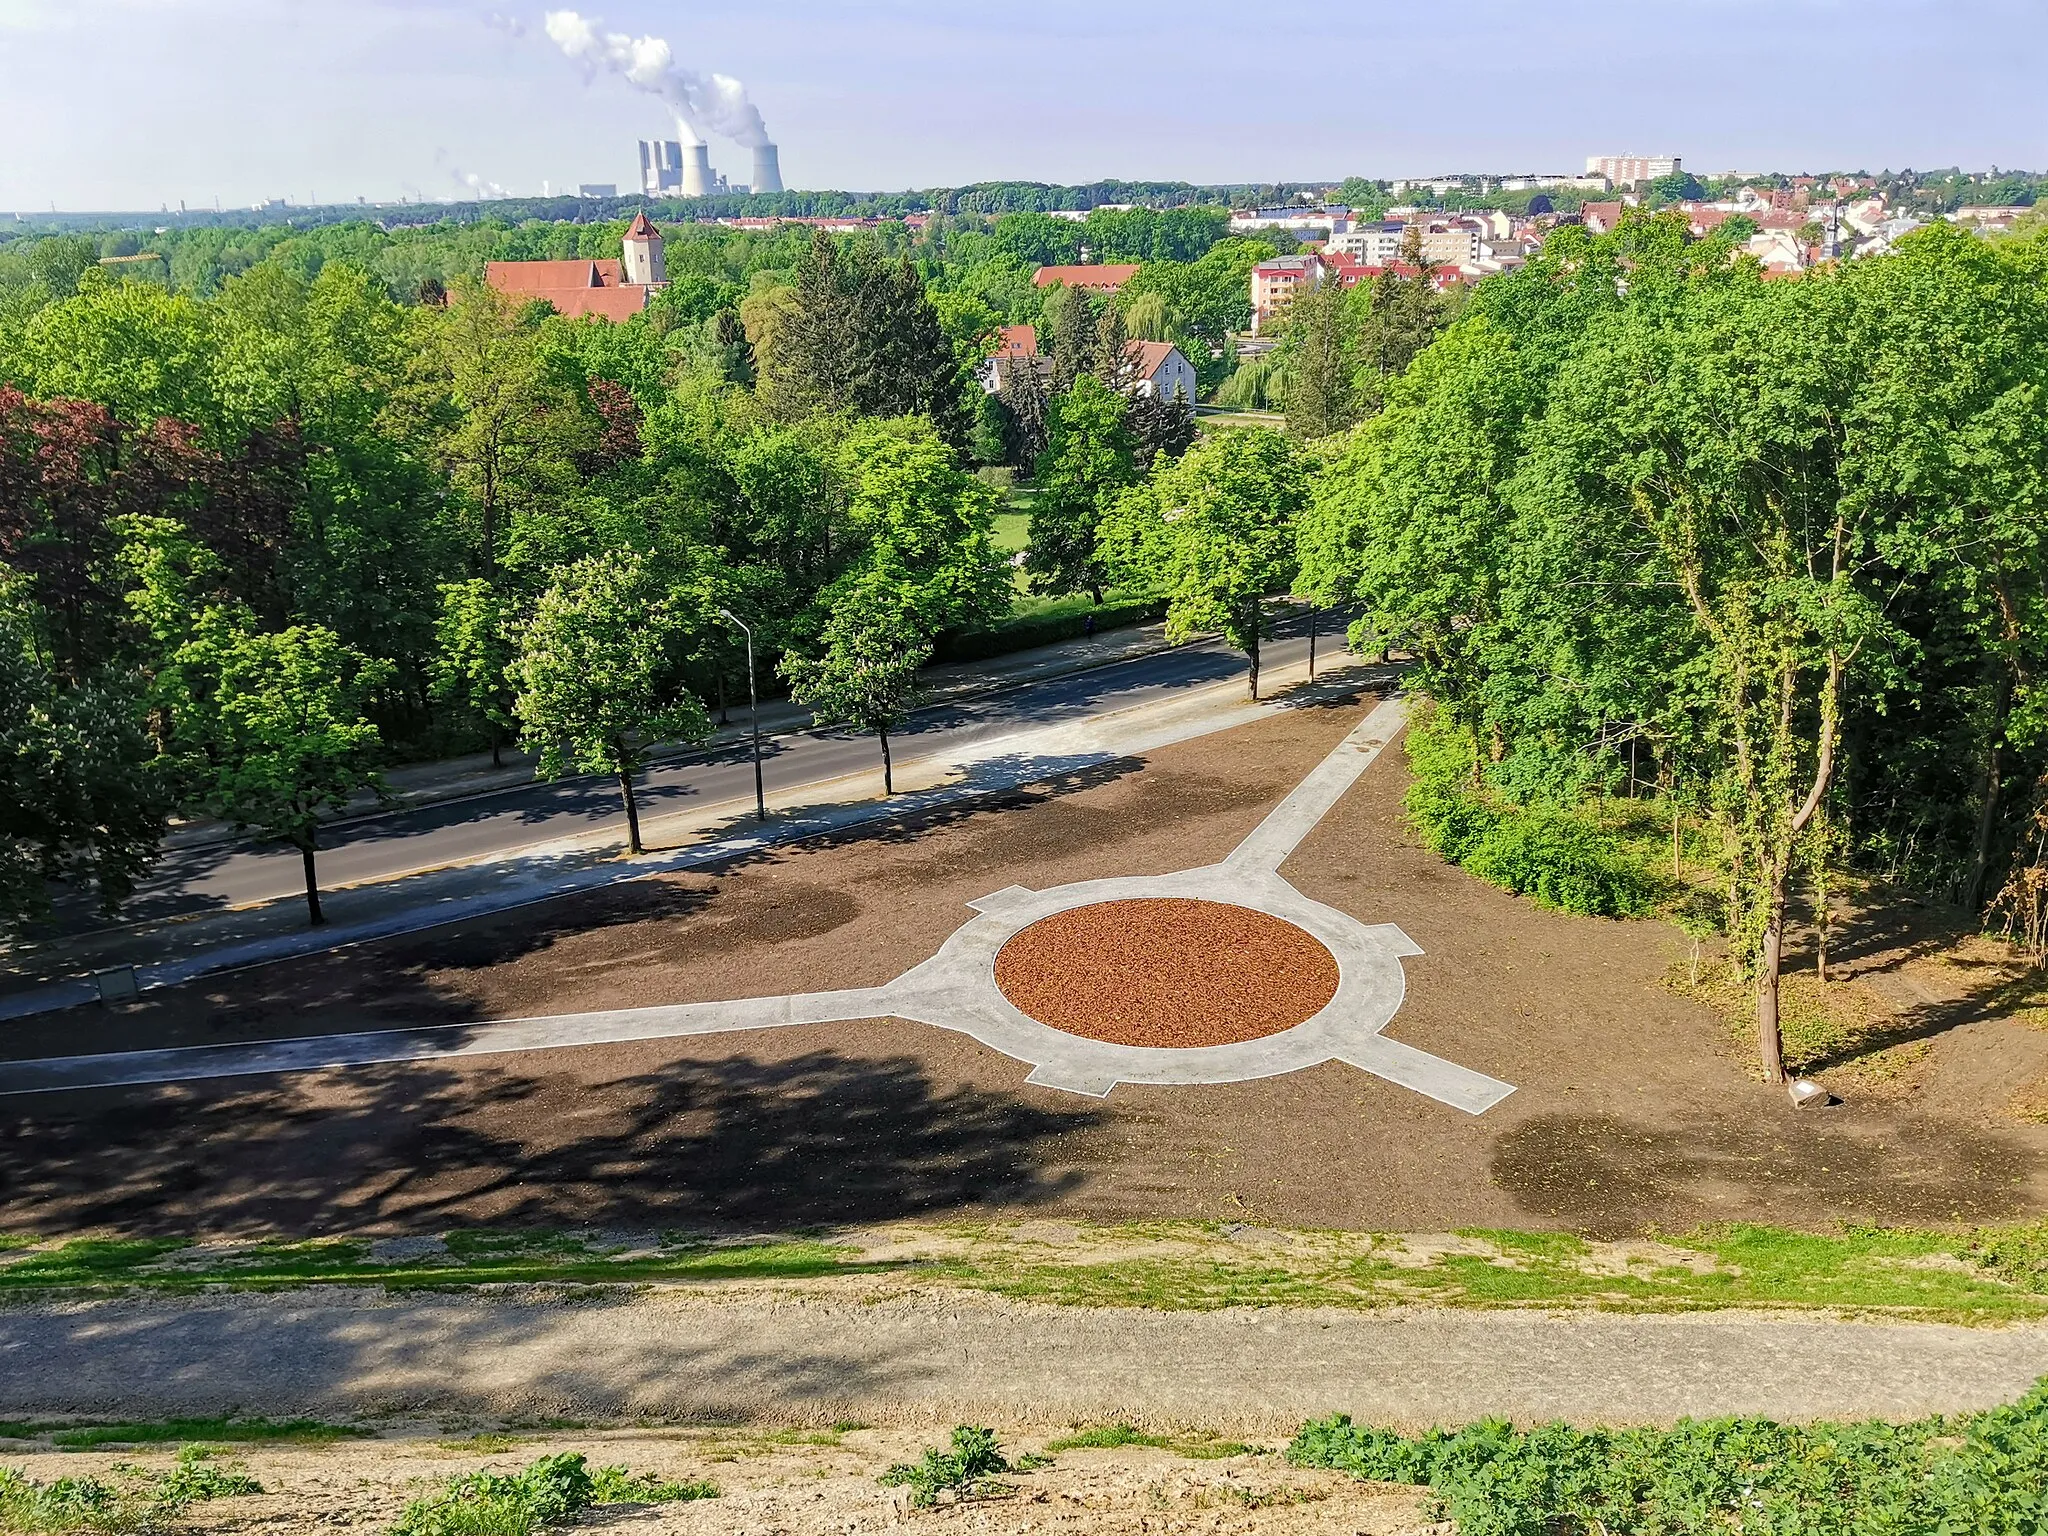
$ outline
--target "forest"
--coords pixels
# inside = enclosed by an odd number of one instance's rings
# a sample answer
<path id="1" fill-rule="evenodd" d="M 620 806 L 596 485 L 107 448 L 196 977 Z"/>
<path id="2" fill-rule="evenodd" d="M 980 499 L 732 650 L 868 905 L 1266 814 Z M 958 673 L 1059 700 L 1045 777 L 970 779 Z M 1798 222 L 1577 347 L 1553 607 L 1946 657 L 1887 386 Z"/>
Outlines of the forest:
<path id="1" fill-rule="evenodd" d="M 1824 971 L 1844 881 L 1933 900 L 2048 953 L 2048 581 L 2047 242 L 1928 227 L 1891 254 L 1771 281 L 1732 245 L 1647 209 L 1597 239 L 1566 223 L 1523 268 L 1438 294 L 1424 265 L 1298 299 L 1271 350 L 1240 357 L 1249 267 L 1277 246 L 1230 237 L 1222 208 L 947 215 L 855 236 L 683 226 L 669 232 L 670 288 L 624 325 L 570 321 L 478 286 L 484 260 L 609 254 L 618 223 L 180 230 L 133 252 L 62 234 L 0 245 L 0 773 L 0 913 L 20 931 L 81 890 L 114 909 L 146 873 L 168 815 L 218 815 L 301 847 L 315 920 L 318 823 L 390 762 L 525 743 L 547 772 L 633 776 L 655 743 L 697 740 L 743 679 L 741 620 L 759 635 L 778 687 L 888 742 L 934 649 L 1049 600 L 1142 602 L 1178 636 L 1219 632 L 1253 663 L 1280 595 L 1359 612 L 1353 648 L 1410 658 L 1415 826 L 1446 858 L 1558 907 L 1614 917 L 1661 910 L 1718 939 L 1755 1000 L 1761 1068 L 1780 1077 L 1779 985 L 1788 952 L 1804 943 Z M 1132 387 L 1129 341 L 1172 340 L 1221 399 L 1280 408 L 1288 431 L 1163 408 Z M 1110 302 L 1030 279 L 1083 248 L 1141 270 Z M 1051 365 L 976 382 L 1000 325 L 1034 323 Z M 1014 568 L 994 535 L 1024 507 L 1030 532 Z"/>

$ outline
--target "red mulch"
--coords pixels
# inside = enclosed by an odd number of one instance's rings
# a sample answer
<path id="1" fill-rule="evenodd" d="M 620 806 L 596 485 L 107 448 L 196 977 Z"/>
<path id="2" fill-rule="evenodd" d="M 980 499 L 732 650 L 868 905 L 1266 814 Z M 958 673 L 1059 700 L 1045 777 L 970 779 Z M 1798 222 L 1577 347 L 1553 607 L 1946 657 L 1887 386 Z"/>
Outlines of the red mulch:
<path id="1" fill-rule="evenodd" d="M 1338 964 L 1318 940 L 1296 926 L 1249 908 L 1183 897 L 1105 902 L 1062 912 L 1028 926 L 1004 945 L 995 963 L 998 986 L 1023 1013 L 1064 1032 L 1121 1045 L 1182 1048 L 1235 1043 L 1271 1035 L 1307 1020 L 1329 1003 L 1339 983 Z"/>

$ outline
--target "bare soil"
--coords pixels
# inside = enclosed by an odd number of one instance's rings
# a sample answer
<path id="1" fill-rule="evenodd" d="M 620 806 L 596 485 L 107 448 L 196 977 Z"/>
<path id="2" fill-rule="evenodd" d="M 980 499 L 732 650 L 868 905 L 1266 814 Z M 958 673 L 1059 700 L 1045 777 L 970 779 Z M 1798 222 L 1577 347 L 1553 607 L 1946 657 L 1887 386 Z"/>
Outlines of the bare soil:
<path id="1" fill-rule="evenodd" d="M 1687 942 L 1666 925 L 1567 918 L 1484 885 L 1417 846 L 1402 822 L 1403 758 L 1390 749 L 1296 852 L 1283 871 L 1303 892 L 1368 922 L 1397 922 L 1426 952 L 1406 962 L 1408 995 L 1389 1036 L 1518 1085 L 1506 1103 L 1475 1119 L 1339 1063 L 1264 1081 L 1206 1087 L 1120 1087 L 1102 1103 L 1026 1085 L 1024 1067 L 951 1032 L 891 1019 L 268 1079 L 0 1099 L 0 1231 L 145 1233 L 410 1232 L 480 1224 L 771 1229 L 1033 1211 L 1107 1219 L 1170 1216 L 1389 1231 L 1562 1227 L 1613 1237 L 1712 1221 L 1966 1223 L 2048 1210 L 2048 1130 L 2007 1111 L 2048 1067 L 2048 1037 L 2002 1012 L 1995 984 L 1957 975 L 1948 997 L 1905 1013 L 1897 1028 L 1928 1046 L 1920 1091 L 1799 1113 L 1752 1077 L 1745 1051 L 1707 1007 L 1664 985 Z M 120 1015 L 79 1012 L 6 1027 L 0 1049 L 14 1057 L 510 1017 L 883 983 L 931 954 L 988 891 L 1197 867 L 1220 859 L 1356 722 L 1364 705 L 1321 703 L 953 811 L 763 854 L 714 873 L 672 876 L 165 992 Z M 1852 932 L 1836 945 L 1844 965 L 1866 952 Z"/>
<path id="2" fill-rule="evenodd" d="M 1010 1533 L 1014 1536 L 1132 1536 L 1183 1532 L 1219 1536 L 1411 1536 L 1449 1530 L 1426 1521 L 1425 1498 L 1418 1490 L 1357 1482 L 1337 1474 L 1294 1469 L 1270 1451 L 1196 1460 L 1163 1448 L 1064 1450 L 1050 1467 L 1003 1478 L 987 1499 L 913 1511 L 903 1493 L 877 1484 L 882 1471 L 946 1440 L 946 1428 L 815 1433 L 688 1428 L 631 1431 L 487 1433 L 479 1440 L 469 1425 L 441 1436 L 416 1428 L 383 1438 L 315 1447 L 245 1447 L 233 1454 L 266 1490 L 262 1494 L 192 1506 L 181 1527 L 204 1536 L 244 1536 L 281 1531 L 384 1532 L 412 1499 L 445 1479 L 482 1468 L 511 1473 L 541 1455 L 582 1451 L 593 1466 L 618 1465 L 674 1481 L 710 1481 L 719 1497 L 673 1504 L 601 1507 L 585 1515 L 576 1528 L 645 1536 L 855 1536 L 866 1532 Z M 47 1482 L 63 1476 L 105 1475 L 117 1461 L 168 1471 L 169 1450 L 10 1454 L 0 1448 L 0 1463 Z M 1054 1438 L 1043 1432 L 1002 1438 L 1007 1452 L 1018 1457 Z"/>
<path id="3" fill-rule="evenodd" d="M 1001 948 L 994 969 L 999 988 L 1023 1013 L 1058 1030 L 1115 1044 L 1167 1048 L 1211 1047 L 1261 1038 L 1301 1024 L 1326 1006 L 1339 986 L 1338 966 L 1327 949 L 1304 930 L 1268 914 L 1232 904 L 1183 898 L 1107 901 L 1053 915 L 1025 928 Z"/>

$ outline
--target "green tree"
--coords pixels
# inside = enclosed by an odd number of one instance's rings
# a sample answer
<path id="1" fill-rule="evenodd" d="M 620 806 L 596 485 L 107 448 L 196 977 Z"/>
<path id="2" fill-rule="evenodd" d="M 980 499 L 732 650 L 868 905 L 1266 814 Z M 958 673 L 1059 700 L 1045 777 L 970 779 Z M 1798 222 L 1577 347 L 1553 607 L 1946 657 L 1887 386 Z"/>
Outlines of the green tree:
<path id="1" fill-rule="evenodd" d="M 929 424 L 916 417 L 862 424 L 848 433 L 837 449 L 837 475 L 845 488 L 850 554 L 839 580 L 819 593 L 818 606 L 826 615 L 838 611 L 844 590 L 866 580 L 880 580 L 897 593 L 920 632 L 929 638 L 949 630 L 976 628 L 1007 613 L 1011 599 L 1009 572 L 991 541 L 997 493 L 977 476 L 963 470 Z"/>
<path id="2" fill-rule="evenodd" d="M 1284 408 L 1289 432 L 1305 440 L 1319 439 L 1344 430 L 1358 420 L 1348 293 L 1335 280 L 1320 283 L 1297 295 L 1287 306 L 1282 345 L 1286 353 Z"/>
<path id="3" fill-rule="evenodd" d="M 502 765 L 501 746 L 517 726 L 511 670 L 518 654 L 510 605 L 483 577 L 441 585 L 442 608 L 436 630 L 439 646 L 432 687 L 437 698 L 457 704 L 483 722 L 489 734 L 493 768 Z"/>
<path id="4" fill-rule="evenodd" d="M 885 795 L 893 796 L 893 766 L 889 734 L 915 706 L 918 696 L 917 672 L 933 654 L 931 644 L 919 627 L 909 595 L 883 573 L 872 573 L 843 590 L 821 634 L 816 658 L 790 654 L 781 665 L 793 701 L 812 710 L 819 725 L 846 723 L 878 735 L 884 770 Z"/>
<path id="5" fill-rule="evenodd" d="M 1257 427 L 1222 431 L 1201 442 L 1177 462 L 1162 463 L 1149 482 L 1124 493 L 1104 520 L 1100 540 L 1103 563 L 1119 585 L 1158 593 L 1168 603 L 1167 634 L 1176 641 L 1213 629 L 1248 657 L 1250 696 L 1258 698 L 1261 647 L 1270 630 L 1266 599 L 1289 586 L 1297 570 L 1295 521 L 1309 494 L 1308 464 L 1283 434 Z"/>
<path id="6" fill-rule="evenodd" d="M 1046 448 L 1037 461 L 1036 475 L 1039 491 L 1030 513 L 1027 567 L 1034 591 L 1056 594 L 1088 592 L 1098 605 L 1103 597 L 1105 574 L 1097 546 L 1098 525 L 1115 497 L 1141 478 L 1136 458 L 1140 443 L 1126 421 L 1130 403 L 1092 376 L 1084 374 L 1053 405 Z"/>
<path id="7" fill-rule="evenodd" d="M 1084 291 L 1057 283 L 1046 296 L 1039 331 L 1040 347 L 1051 356 L 1053 368 L 1049 391 L 1056 396 L 1064 395 L 1079 375 L 1091 371 L 1091 362 L 1097 352 L 1097 321 L 1093 302 Z"/>
<path id="8" fill-rule="evenodd" d="M 704 705 L 680 686 L 681 669 L 698 616 L 679 612 L 675 594 L 660 582 L 650 560 L 628 550 L 587 557 L 559 571 L 539 600 L 520 637 L 520 651 L 512 671 L 523 744 L 538 753 L 537 776 L 556 779 L 571 771 L 615 775 L 627 816 L 629 852 L 643 852 L 633 780 L 655 743 L 700 741 L 710 734 L 711 723 Z"/>
<path id="9" fill-rule="evenodd" d="M 138 879 L 155 863 L 166 821 L 167 799 L 155 769 L 155 752 L 141 726 L 143 701 L 133 680 L 114 675 L 98 675 L 66 687 L 49 664 L 31 606 L 16 584 L 0 587 L 0 929 L 17 932 L 50 916 L 49 882 L 75 876 L 94 886 L 102 913 L 111 914 L 131 894 Z"/>
<path id="10" fill-rule="evenodd" d="M 596 430 L 568 382 L 552 374 L 538 345 L 537 329 L 512 300 L 482 284 L 460 283 L 455 301 L 429 321 L 429 345 L 419 356 L 423 397 L 440 423 L 439 454 L 453 483 L 464 492 L 476 515 L 474 569 L 488 580 L 497 575 L 508 518 L 522 502 L 563 494 L 575 483 L 573 456 L 595 445 Z"/>
<path id="11" fill-rule="evenodd" d="M 917 272 L 906 257 L 889 260 L 870 242 L 842 245 L 820 229 L 796 272 L 795 293 L 760 364 L 764 390 L 778 412 L 790 420 L 828 413 L 888 417 L 918 414 L 931 420 L 945 442 L 959 451 L 966 449 L 970 427 L 962 363 Z"/>
<path id="12" fill-rule="evenodd" d="M 367 715 L 373 699 L 392 674 L 388 663 L 359 653 L 323 627 L 298 625 L 273 634 L 258 630 L 246 610 L 219 606 L 205 613 L 158 683 L 174 724 L 179 771 L 199 805 L 239 827 L 288 842 L 301 853 L 309 921 L 324 923 L 316 871 L 318 828 L 323 815 L 344 808 L 359 790 L 378 787 L 379 730 Z"/>

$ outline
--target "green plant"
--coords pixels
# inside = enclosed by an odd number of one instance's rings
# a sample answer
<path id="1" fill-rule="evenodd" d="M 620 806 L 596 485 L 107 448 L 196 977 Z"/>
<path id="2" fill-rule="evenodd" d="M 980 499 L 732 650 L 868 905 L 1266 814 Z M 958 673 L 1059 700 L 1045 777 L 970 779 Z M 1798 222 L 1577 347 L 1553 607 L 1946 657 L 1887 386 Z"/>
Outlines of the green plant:
<path id="1" fill-rule="evenodd" d="M 260 1494 L 264 1488 L 233 1463 L 215 1464 L 201 1447 L 185 1447 L 170 1472 L 158 1474 L 125 1463 L 112 1468 L 107 1479 L 93 1477 L 61 1478 L 46 1484 L 9 1469 L 0 1468 L 0 1531 L 15 1533 L 147 1533 L 160 1531 L 192 1505 L 215 1499 Z"/>
<path id="2" fill-rule="evenodd" d="M 2016 1536 L 2048 1529 L 2048 1381 L 2016 1404 L 1961 1421 L 1787 1425 L 1753 1417 L 1681 1422 L 1672 1429 L 1586 1430 L 1558 1423 L 1521 1431 L 1498 1419 L 1412 1438 L 1335 1417 L 1305 1425 L 1286 1453 L 1295 1465 L 1333 1468 L 1370 1480 L 1426 1485 L 1436 1492 L 1461 1536 L 1553 1536 L 1597 1532 L 1613 1536 Z"/>
<path id="3" fill-rule="evenodd" d="M 664 1480 L 652 1474 L 630 1472 L 622 1466 L 602 1466 L 591 1475 L 594 1502 L 598 1504 L 656 1504 L 689 1501 L 719 1497 L 720 1491 L 714 1483 L 702 1480 L 678 1481 Z"/>
<path id="4" fill-rule="evenodd" d="M 480 1471 L 450 1481 L 434 1493 L 409 1503 L 393 1530 L 393 1536 L 528 1536 L 551 1525 L 561 1525 L 596 1502 L 595 1487 L 583 1454 L 561 1453 L 538 1459 L 514 1475 Z"/>
<path id="5" fill-rule="evenodd" d="M 1012 1470 L 991 1429 L 961 1425 L 952 1430 L 950 1450 L 927 1449 L 919 1462 L 894 1465 L 877 1480 L 884 1486 L 908 1487 L 913 1505 L 926 1508 L 936 1503 L 941 1492 L 952 1491 L 962 1498 L 984 1497 L 1004 1488 L 995 1475 Z"/>
<path id="6" fill-rule="evenodd" d="M 610 1465 L 591 1471 L 582 1453 L 565 1452 L 539 1458 L 517 1473 L 475 1472 L 450 1480 L 432 1492 L 408 1503 L 391 1536 L 528 1536 L 573 1522 L 582 1512 L 596 1505 L 673 1503 L 720 1496 L 716 1485 L 702 1481 L 670 1481 Z"/>
<path id="7" fill-rule="evenodd" d="M 192 1504 L 223 1498 L 259 1494 L 264 1491 L 260 1483 L 240 1470 L 236 1463 L 217 1463 L 205 1446 L 189 1445 L 181 1448 L 173 1469 L 156 1483 L 151 1496 L 158 1507 L 170 1512 L 181 1511 Z"/>
<path id="8" fill-rule="evenodd" d="M 1408 731 L 1407 748 L 1413 778 L 1405 803 L 1411 825 L 1429 848 L 1483 880 L 1561 911 L 1587 916 L 1634 917 L 1649 913 L 1661 892 L 1658 882 L 1613 833 L 1578 808 L 1546 804 L 1518 805 L 1475 783 L 1474 752 L 1469 735 L 1435 710 L 1420 716 Z"/>

